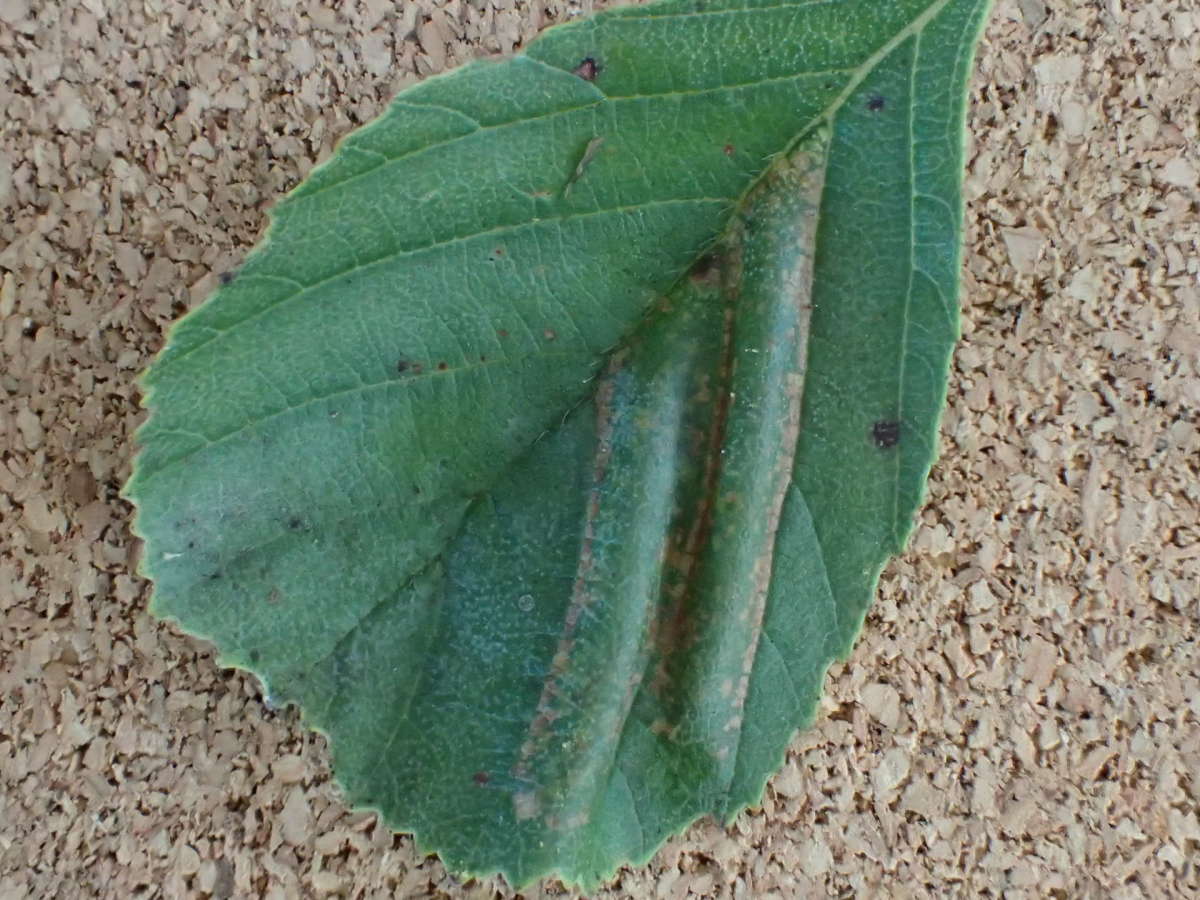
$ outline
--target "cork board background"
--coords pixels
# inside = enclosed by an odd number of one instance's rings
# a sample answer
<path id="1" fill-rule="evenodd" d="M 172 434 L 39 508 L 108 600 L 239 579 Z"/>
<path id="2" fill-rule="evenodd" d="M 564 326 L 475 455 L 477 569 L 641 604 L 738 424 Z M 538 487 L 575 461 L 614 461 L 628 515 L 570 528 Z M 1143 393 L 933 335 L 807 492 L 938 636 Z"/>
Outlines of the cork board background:
<path id="1" fill-rule="evenodd" d="M 1200 5 L 1194 0 L 998 0 L 971 89 L 964 322 L 929 500 L 909 552 L 892 564 L 853 658 L 831 671 L 823 718 L 800 737 L 762 803 L 727 831 L 705 822 L 669 843 L 649 867 L 621 873 L 601 897 L 1183 897 L 1200 893 L 1200 700 L 1197 639 L 1200 610 L 1200 74 Z M 128 474 L 140 412 L 133 380 L 161 344 L 167 323 L 204 298 L 264 230 L 266 209 L 353 127 L 374 117 L 399 87 L 478 55 L 508 52 L 546 25 L 587 10 L 558 0 L 212 0 L 0 0 L 0 775 L 0 895 L 4 898 L 513 897 L 501 882 L 461 882 L 365 815 L 346 811 L 331 780 L 324 740 L 300 729 L 295 713 L 266 709 L 253 679 L 215 668 L 211 649 L 149 619 L 126 505 L 116 493 Z M 550 883 L 525 893 L 531 898 L 563 894 Z"/>

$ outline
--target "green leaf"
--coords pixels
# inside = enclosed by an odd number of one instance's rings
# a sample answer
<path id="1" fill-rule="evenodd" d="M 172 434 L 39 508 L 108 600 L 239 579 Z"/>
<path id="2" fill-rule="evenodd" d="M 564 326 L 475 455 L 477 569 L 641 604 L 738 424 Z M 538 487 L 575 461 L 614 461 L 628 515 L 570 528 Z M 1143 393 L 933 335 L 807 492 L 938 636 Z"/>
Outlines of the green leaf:
<path id="1" fill-rule="evenodd" d="M 357 132 L 276 209 L 269 237 L 231 282 L 179 323 L 144 380 L 149 416 L 127 495 L 136 501 L 155 613 L 217 643 L 223 664 L 255 671 L 276 700 L 297 703 L 329 740 L 349 802 L 373 808 L 462 873 L 502 872 L 517 885 L 554 872 L 586 887 L 652 855 L 666 837 L 707 812 L 727 820 L 759 798 L 796 728 L 811 721 L 825 671 L 857 635 L 884 560 L 903 546 L 931 464 L 957 318 L 964 90 L 987 0 L 666 1 L 553 29 L 512 60 L 474 64 L 404 91 L 381 119 Z"/>

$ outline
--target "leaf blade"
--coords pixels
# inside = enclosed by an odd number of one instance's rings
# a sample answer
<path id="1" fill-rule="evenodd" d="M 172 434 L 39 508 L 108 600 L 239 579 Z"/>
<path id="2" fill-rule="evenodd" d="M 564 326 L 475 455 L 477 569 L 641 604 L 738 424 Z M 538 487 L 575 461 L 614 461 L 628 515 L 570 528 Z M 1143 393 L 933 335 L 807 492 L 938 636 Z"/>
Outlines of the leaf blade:
<path id="1" fill-rule="evenodd" d="M 713 322 L 701 314 L 666 342 L 663 366 L 634 381 L 619 417 L 677 421 L 651 442 L 627 436 L 618 469 L 658 501 L 625 504 L 638 526 L 623 558 L 620 526 L 609 522 L 603 564 L 639 576 L 610 594 L 617 624 L 591 647 L 591 672 L 613 671 L 594 683 L 555 684 L 566 620 L 585 620 L 575 589 L 589 539 L 586 498 L 611 415 L 560 417 L 587 397 L 605 355 L 628 341 L 644 311 L 670 290 L 704 292 L 680 277 L 741 209 L 768 162 L 827 117 L 834 121 L 834 161 L 850 159 L 868 131 L 874 86 L 930 30 L 959 28 L 954 72 L 921 71 L 913 49 L 908 82 L 932 82 L 948 101 L 947 138 L 960 134 L 964 35 L 982 19 L 983 1 L 756 5 L 696 13 L 683 3 L 619 12 L 549 35 L 512 63 L 473 66 L 405 92 L 388 118 L 356 135 L 278 210 L 269 244 L 213 302 L 187 317 L 146 379 L 151 416 L 128 494 L 137 501 L 157 611 L 221 642 L 224 662 L 253 669 L 329 734 L 352 801 L 383 806 L 390 824 L 417 832 L 458 869 L 503 871 L 518 884 L 556 869 L 569 879 L 594 884 L 623 859 L 642 860 L 669 834 L 708 809 L 726 818 L 758 797 L 793 728 L 810 718 L 825 666 L 856 634 L 883 558 L 902 541 L 928 465 L 952 333 L 931 339 L 917 413 L 863 424 L 864 405 L 841 426 L 824 428 L 844 402 L 837 377 L 815 378 L 772 551 L 775 584 L 805 585 L 811 622 L 773 588 L 740 696 L 754 713 L 752 740 L 738 739 L 731 771 L 713 756 L 712 729 L 669 734 L 686 702 L 655 697 L 631 680 L 654 666 L 653 620 L 667 612 L 655 598 L 654 535 L 669 532 L 662 511 L 673 491 L 709 504 L 715 481 L 675 453 L 682 427 L 721 434 L 679 391 L 715 349 Z M 831 510 L 842 500 L 810 459 L 833 446 L 866 472 L 891 441 L 891 421 L 900 423 L 900 450 L 891 456 L 892 512 L 886 528 L 847 541 Z M 854 177 L 832 165 L 818 244 L 812 364 L 836 371 L 841 286 L 829 199 Z M 828 46 L 826 67 L 787 76 L 803 27 L 834 9 L 884 21 L 893 30 Z M 705 67 L 675 55 L 656 29 L 667 15 L 704 26 L 694 33 L 738 50 Z M 556 756 L 548 748 L 573 720 L 560 713 L 531 735 L 561 692 L 599 712 L 575 720 L 590 744 Z M 717 621 L 712 665 L 692 664 L 696 707 L 722 694 L 711 673 L 731 670 L 718 627 L 733 620 L 729 609 Z M 749 52 L 736 31 L 752 19 L 786 35 Z M 957 165 L 953 179 L 932 185 L 933 207 L 957 215 Z M 532 625 L 520 597 L 571 597 Z M 467 753 L 444 711 L 457 709 L 478 720 Z M 664 60 L 649 77 L 632 74 L 633 45 Z M 957 246 L 957 225 L 940 216 L 930 244 Z M 547 558 L 523 556 L 503 528 L 518 528 Z M 855 487 L 852 498 L 868 519 L 879 508 L 876 494 Z M 460 186 L 439 185 L 437 171 L 478 168 Z M 572 73 L 583 54 L 600 60 L 594 83 Z M 654 141 L 649 123 L 673 122 L 680 140 Z M 415 213 L 401 221 L 379 204 L 380 196 Z M 429 798 L 421 773 L 438 773 L 441 796 Z M 274 344 L 265 350 L 246 324 L 269 328 Z M 794 692 L 781 700 L 769 687 L 786 677 Z M 397 124 L 422 121 L 423 144 Z M 232 389 L 223 382 L 227 370 L 249 373 Z M 481 823 L 508 822 L 502 842 Z M 539 470 L 557 471 L 561 484 L 539 483 Z M 909 179 L 910 224 L 916 219 L 915 179 Z M 600 378 L 618 396 L 619 372 Z M 280 615 L 303 600 L 304 617 Z M 433 748 L 459 755 L 448 767 Z M 503 678 L 486 668 L 504 657 Z M 459 109 L 464 84 L 475 96 Z"/>

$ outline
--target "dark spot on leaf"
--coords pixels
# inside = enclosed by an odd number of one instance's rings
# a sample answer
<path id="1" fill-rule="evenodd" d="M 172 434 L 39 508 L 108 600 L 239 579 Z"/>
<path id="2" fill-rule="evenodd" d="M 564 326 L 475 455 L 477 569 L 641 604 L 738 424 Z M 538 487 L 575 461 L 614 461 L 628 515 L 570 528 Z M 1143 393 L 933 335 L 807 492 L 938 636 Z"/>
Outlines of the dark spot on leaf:
<path id="1" fill-rule="evenodd" d="M 866 105 L 868 110 L 874 112 L 881 111 L 885 106 L 886 101 L 884 97 L 875 93 L 868 100 Z"/>
<path id="2" fill-rule="evenodd" d="M 484 771 L 479 771 L 474 774 L 473 779 L 474 783 L 479 786 L 484 786 L 489 782 L 490 778 L 489 774 Z"/>
<path id="3" fill-rule="evenodd" d="M 723 146 L 723 151 L 726 156 L 732 157 L 735 151 L 735 147 L 731 144 L 727 144 Z"/>
<path id="4" fill-rule="evenodd" d="M 258 663 L 261 657 L 260 651 L 256 649 L 250 651 L 248 655 L 251 663 Z"/>
<path id="5" fill-rule="evenodd" d="M 237 275 L 237 270 L 219 273 L 218 282 L 223 286 L 231 284 L 235 279 Z"/>
<path id="6" fill-rule="evenodd" d="M 298 517 L 293 517 L 288 520 L 287 526 L 290 530 L 295 531 L 299 530 L 303 527 L 304 523 L 302 519 Z"/>
<path id="7" fill-rule="evenodd" d="M 440 361 L 437 365 L 438 371 L 444 371 L 449 367 L 445 361 Z"/>
<path id="8" fill-rule="evenodd" d="M 479 359 L 481 363 L 486 363 L 487 359 L 488 358 L 484 355 L 480 355 Z"/>
<path id="9" fill-rule="evenodd" d="M 700 257 L 693 265 L 689 273 L 689 277 L 693 283 L 702 284 L 716 282 L 719 277 L 719 260 L 716 254 L 708 253 Z"/>
<path id="10" fill-rule="evenodd" d="M 409 370 L 411 365 L 410 362 L 404 359 L 400 359 L 396 364 L 396 369 L 397 373 L 402 374 Z"/>
<path id="11" fill-rule="evenodd" d="M 590 82 L 594 81 L 601 69 L 595 59 L 591 57 L 587 57 L 582 60 L 572 73 L 586 81 Z"/>
<path id="12" fill-rule="evenodd" d="M 881 420 L 873 424 L 871 431 L 872 440 L 879 449 L 889 449 L 895 446 L 899 442 L 901 431 L 901 425 L 899 421 L 891 420 Z"/>
<path id="13" fill-rule="evenodd" d="M 493 261 L 497 260 L 505 256 L 505 251 L 504 247 L 496 247 L 491 253 L 489 257 L 490 260 Z"/>
<path id="14" fill-rule="evenodd" d="M 544 336 L 547 340 L 552 341 L 557 338 L 557 333 L 552 329 L 548 328 L 544 330 Z"/>
<path id="15" fill-rule="evenodd" d="M 214 580 L 218 580 L 222 578 L 222 574 L 219 570 L 214 572 L 210 573 L 205 577 L 210 581 Z"/>
<path id="16" fill-rule="evenodd" d="M 509 332 L 505 329 L 497 329 L 497 335 L 501 338 L 505 338 L 509 336 Z"/>

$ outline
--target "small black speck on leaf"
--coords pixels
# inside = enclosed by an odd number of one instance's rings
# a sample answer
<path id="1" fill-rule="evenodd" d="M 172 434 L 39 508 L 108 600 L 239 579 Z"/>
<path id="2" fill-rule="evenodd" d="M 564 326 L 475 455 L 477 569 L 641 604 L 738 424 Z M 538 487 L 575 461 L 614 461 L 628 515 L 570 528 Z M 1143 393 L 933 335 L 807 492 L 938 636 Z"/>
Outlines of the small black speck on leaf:
<path id="1" fill-rule="evenodd" d="M 218 279 L 219 283 L 223 286 L 228 285 L 234 281 L 237 275 L 237 271 L 227 271 L 219 274 Z"/>
<path id="2" fill-rule="evenodd" d="M 585 57 L 572 72 L 572 73 L 586 81 L 590 82 L 594 81 L 600 71 L 600 67 L 594 58 L 590 57 Z"/>
<path id="3" fill-rule="evenodd" d="M 479 771 L 474 774 L 473 779 L 474 783 L 479 786 L 484 786 L 490 781 L 490 777 L 488 773 L 483 771 Z"/>
<path id="4" fill-rule="evenodd" d="M 256 649 L 250 651 L 248 655 L 251 663 L 258 663 L 261 657 L 260 651 Z"/>
<path id="5" fill-rule="evenodd" d="M 287 525 L 290 530 L 295 531 L 300 530 L 303 526 L 303 520 L 298 517 L 293 517 L 288 521 Z"/>
<path id="6" fill-rule="evenodd" d="M 900 441 L 901 425 L 899 421 L 891 420 L 881 420 L 873 424 L 871 431 L 872 440 L 878 449 L 889 449 L 895 446 Z"/>
<path id="7" fill-rule="evenodd" d="M 880 111 L 885 107 L 886 103 L 885 98 L 877 94 L 873 94 L 868 100 L 866 105 L 868 110 L 874 112 Z"/>
<path id="8" fill-rule="evenodd" d="M 396 364 L 396 370 L 398 374 L 403 374 L 409 370 L 411 364 L 406 359 L 400 359 Z"/>
<path id="9" fill-rule="evenodd" d="M 440 361 L 437 365 L 438 371 L 443 371 L 447 370 L 448 364 L 444 361 Z"/>

